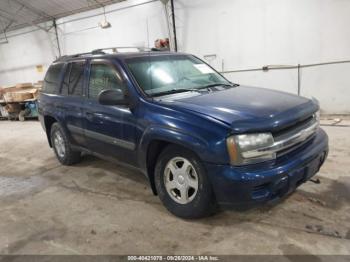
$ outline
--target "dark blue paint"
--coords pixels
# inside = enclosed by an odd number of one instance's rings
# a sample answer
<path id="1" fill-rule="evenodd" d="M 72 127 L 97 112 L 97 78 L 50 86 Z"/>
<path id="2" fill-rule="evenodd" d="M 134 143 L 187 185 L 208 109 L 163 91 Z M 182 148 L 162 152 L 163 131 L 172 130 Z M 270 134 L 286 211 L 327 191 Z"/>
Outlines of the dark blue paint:
<path id="1" fill-rule="evenodd" d="M 87 63 L 85 71 L 84 96 L 80 98 L 55 95 L 41 94 L 39 107 L 40 119 L 44 128 L 45 117 L 49 116 L 55 118 L 63 127 L 70 136 L 72 144 L 107 157 L 113 157 L 134 166 L 147 175 L 147 155 L 149 146 L 152 141 L 159 140 L 180 145 L 193 151 L 203 161 L 213 186 L 218 202 L 222 204 L 243 204 L 247 206 L 254 203 L 268 200 L 277 197 L 276 184 L 280 187 L 288 186 L 288 191 L 297 186 L 294 180 L 307 173 L 306 168 L 312 164 L 312 160 L 320 158 L 328 149 L 328 137 L 321 129 L 314 138 L 301 148 L 279 158 L 274 161 L 241 167 L 234 167 L 230 165 L 226 145 L 226 138 L 233 133 L 247 133 L 269 131 L 273 132 L 299 121 L 318 110 L 318 105 L 311 100 L 293 95 L 266 89 L 247 87 L 238 87 L 209 93 L 205 92 L 184 98 L 175 99 L 149 98 L 144 94 L 131 75 L 125 63 L 125 58 L 150 55 L 150 56 L 165 55 L 163 51 L 162 52 L 144 53 L 109 55 L 102 55 L 86 57 Z M 103 106 L 94 101 L 88 99 L 87 93 L 90 70 L 89 63 L 91 59 L 103 59 L 112 63 L 121 73 L 127 86 L 131 103 L 131 107 L 119 106 Z M 74 134 L 69 131 L 68 124 L 70 124 L 135 144 L 135 150 L 126 149 L 89 138 L 83 134 Z M 254 187 L 266 183 L 266 187 L 254 191 Z M 177 55 L 173 53 L 165 53 L 170 56 Z M 278 180 L 286 176 L 282 182 Z"/>
<path id="2" fill-rule="evenodd" d="M 217 200 L 223 205 L 234 206 L 242 206 L 249 207 L 253 205 L 258 201 L 261 202 L 270 200 L 281 197 L 286 193 L 292 191 L 299 185 L 295 184 L 298 180 L 302 179 L 306 171 L 305 169 L 310 167 L 311 160 L 319 161 L 328 148 L 328 138 L 325 132 L 320 129 L 315 137 L 304 146 L 274 161 L 242 167 L 233 167 L 228 165 L 210 164 L 206 164 L 206 166 L 212 182 L 215 186 L 214 188 Z M 285 188 L 286 186 L 286 191 L 281 194 L 276 193 L 273 186 L 278 183 L 283 177 L 288 177 L 284 183 Z M 266 184 L 265 191 L 261 198 L 254 198 L 254 188 L 262 184 Z M 312 172 L 308 178 L 310 178 L 316 173 Z M 318 163 L 317 168 L 321 162 Z"/>

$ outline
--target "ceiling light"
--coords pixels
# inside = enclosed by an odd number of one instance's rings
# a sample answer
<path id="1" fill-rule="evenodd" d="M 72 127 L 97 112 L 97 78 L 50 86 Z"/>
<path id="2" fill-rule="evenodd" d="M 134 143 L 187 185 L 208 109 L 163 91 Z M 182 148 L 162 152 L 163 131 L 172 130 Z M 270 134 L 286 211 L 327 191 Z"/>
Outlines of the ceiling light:
<path id="1" fill-rule="evenodd" d="M 103 28 L 101 29 L 106 29 L 111 27 L 111 23 L 107 21 L 105 9 L 105 6 L 102 7 L 103 9 L 104 21 L 103 19 L 100 23 L 99 21 L 99 27 Z"/>

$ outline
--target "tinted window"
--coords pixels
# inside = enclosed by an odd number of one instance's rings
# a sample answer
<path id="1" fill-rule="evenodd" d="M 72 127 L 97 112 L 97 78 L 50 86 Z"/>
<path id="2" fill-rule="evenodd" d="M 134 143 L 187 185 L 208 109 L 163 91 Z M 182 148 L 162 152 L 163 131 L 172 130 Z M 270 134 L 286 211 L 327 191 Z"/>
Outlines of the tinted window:
<path id="1" fill-rule="evenodd" d="M 89 97 L 92 98 L 97 98 L 97 97 L 102 90 L 113 89 L 121 89 L 124 93 L 126 90 L 125 86 L 120 75 L 116 70 L 115 68 L 110 65 L 106 64 L 101 64 L 95 63 L 91 65 L 90 79 L 89 86 Z"/>
<path id="2" fill-rule="evenodd" d="M 60 92 L 60 94 L 64 95 L 68 95 L 69 81 L 70 72 L 71 68 L 71 63 L 69 63 L 66 67 L 66 68 L 63 81 L 62 84 Z"/>
<path id="3" fill-rule="evenodd" d="M 85 63 L 83 62 L 74 62 L 69 65 L 70 67 L 69 82 L 68 91 L 68 95 L 77 96 L 81 96 L 83 91 L 84 70 Z"/>
<path id="4" fill-rule="evenodd" d="M 60 63 L 62 64 L 54 64 L 50 66 L 44 80 L 43 92 L 52 94 L 53 93 L 58 93 L 61 72 L 64 64 Z"/>

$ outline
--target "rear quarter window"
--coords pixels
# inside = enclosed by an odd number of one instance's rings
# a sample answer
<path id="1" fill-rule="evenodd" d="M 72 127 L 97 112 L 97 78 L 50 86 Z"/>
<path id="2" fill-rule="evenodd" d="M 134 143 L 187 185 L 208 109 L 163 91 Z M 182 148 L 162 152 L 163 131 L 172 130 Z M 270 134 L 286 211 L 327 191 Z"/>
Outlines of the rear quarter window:
<path id="1" fill-rule="evenodd" d="M 58 93 L 60 84 L 60 78 L 64 64 L 60 63 L 61 64 L 54 64 L 50 66 L 44 80 L 43 93 L 56 94 Z"/>

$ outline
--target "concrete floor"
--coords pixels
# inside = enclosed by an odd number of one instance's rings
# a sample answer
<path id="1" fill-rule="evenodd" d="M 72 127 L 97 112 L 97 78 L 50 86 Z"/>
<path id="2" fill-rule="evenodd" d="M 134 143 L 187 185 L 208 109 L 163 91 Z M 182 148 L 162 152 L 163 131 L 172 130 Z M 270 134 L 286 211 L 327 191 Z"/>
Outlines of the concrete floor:
<path id="1" fill-rule="evenodd" d="M 80 164 L 70 167 L 61 166 L 48 146 L 45 136 L 38 122 L 16 122 L 0 121 L 0 254 L 193 254 L 350 254 L 350 127 L 324 127 L 330 137 L 330 150 L 329 158 L 317 177 L 321 179 L 321 184 L 306 183 L 287 199 L 275 206 L 267 206 L 245 212 L 229 211 L 221 212 L 213 217 L 194 221 L 185 221 L 177 218 L 168 213 L 157 197 L 153 196 L 145 178 L 140 174 L 126 168 L 87 155 Z M 350 121 L 344 121 L 342 125 L 350 125 Z"/>

